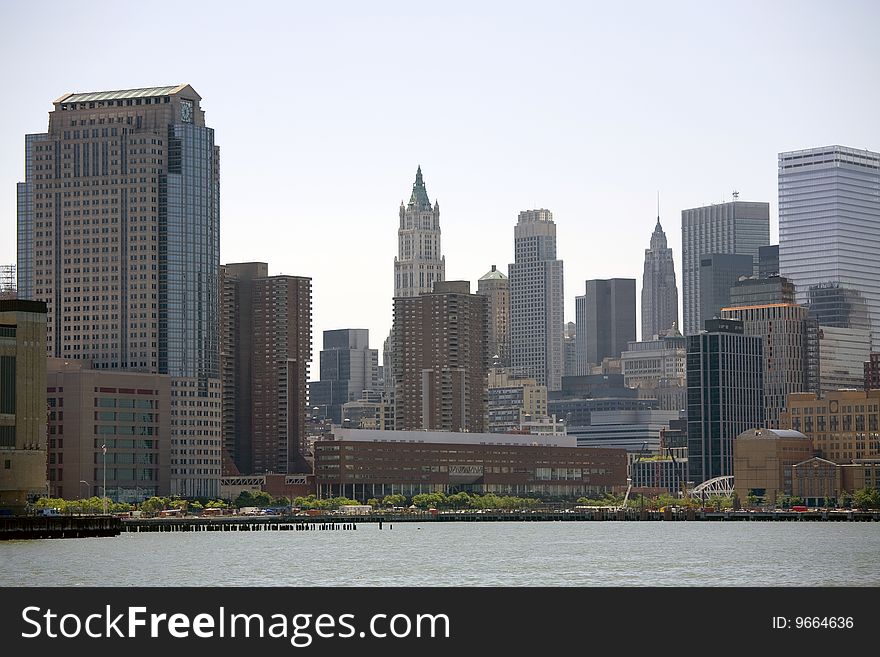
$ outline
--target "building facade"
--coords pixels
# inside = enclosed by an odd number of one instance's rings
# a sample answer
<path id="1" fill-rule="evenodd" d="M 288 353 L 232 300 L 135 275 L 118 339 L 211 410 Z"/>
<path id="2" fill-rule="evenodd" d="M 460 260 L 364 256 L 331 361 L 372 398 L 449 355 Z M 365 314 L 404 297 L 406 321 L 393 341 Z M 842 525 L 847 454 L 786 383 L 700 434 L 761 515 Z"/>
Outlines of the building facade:
<path id="1" fill-rule="evenodd" d="M 864 390 L 875 390 L 880 389 L 880 353 L 873 352 L 869 354 L 869 359 L 864 362 Z"/>
<path id="2" fill-rule="evenodd" d="M 656 335 L 662 335 L 678 324 L 678 290 L 676 281 L 672 249 L 667 247 L 667 240 L 658 215 L 656 225 L 650 241 L 650 248 L 645 250 L 641 297 L 641 333 L 643 341 L 649 341 Z"/>
<path id="3" fill-rule="evenodd" d="M 788 407 L 781 419 L 783 427 L 801 432 L 808 436 L 821 457 L 837 463 L 844 464 L 860 459 L 880 456 L 880 390 L 842 390 L 829 392 L 820 397 L 812 393 L 797 393 L 789 396 Z"/>
<path id="4" fill-rule="evenodd" d="M 152 373 L 139 373 L 114 370 L 90 369 L 84 360 L 49 359 L 46 382 L 48 409 L 48 475 L 50 496 L 71 499 L 105 496 L 117 502 L 137 503 L 153 496 L 171 495 L 171 376 Z M 212 446 L 199 446 L 185 456 L 194 470 L 214 470 Z"/>
<path id="5" fill-rule="evenodd" d="M 880 338 L 880 282 L 876 274 L 876 264 L 880 258 L 880 196 L 876 193 L 880 180 L 880 153 L 835 145 L 781 153 L 778 157 L 780 272 L 792 280 L 797 287 L 800 303 L 808 303 L 809 287 L 829 283 L 858 292 L 868 307 L 875 346 Z"/>
<path id="6" fill-rule="evenodd" d="M 464 491 L 469 493 L 525 496 L 539 494 L 574 498 L 619 490 L 626 484 L 626 451 L 614 449 L 581 449 L 574 447 L 572 439 L 562 435 L 471 434 L 458 436 L 443 432 L 419 432 L 401 431 L 387 432 L 343 430 L 334 433 L 334 439 L 316 441 L 316 481 L 320 498 L 342 495 L 361 501 L 390 494 L 453 493 Z"/>
<path id="7" fill-rule="evenodd" d="M 560 389 L 564 367 L 563 336 L 564 309 L 563 262 L 556 257 L 556 227 L 550 211 L 542 209 L 520 212 L 514 234 L 515 262 L 509 265 L 511 365 L 527 375 L 535 378 L 539 384 L 544 385 L 551 391 Z"/>
<path id="8" fill-rule="evenodd" d="M 548 394 L 546 386 L 538 385 L 534 378 L 512 375 L 507 368 L 493 368 L 489 370 L 488 383 L 488 420 L 487 431 L 494 433 L 506 433 L 519 430 L 526 419 L 530 420 L 548 417 Z"/>
<path id="9" fill-rule="evenodd" d="M 626 350 L 628 343 L 636 340 L 636 283 L 635 279 L 608 279 L 606 280 L 587 280 L 585 286 L 585 295 L 576 297 L 576 336 L 578 367 L 578 374 L 589 374 L 592 366 L 600 365 L 605 358 L 618 358 L 622 352 Z"/>
<path id="10" fill-rule="evenodd" d="M 442 254 L 439 204 L 436 200 L 432 207 L 427 193 L 421 170 L 419 165 L 409 202 L 405 205 L 402 201 L 399 209 L 398 254 L 394 262 L 394 297 L 416 297 L 425 292 L 430 293 L 433 289 L 434 281 L 445 281 L 445 258 Z"/>
<path id="11" fill-rule="evenodd" d="M 0 300 L 0 509 L 22 512 L 30 496 L 46 491 L 47 471 L 47 410 L 45 398 L 46 372 L 45 342 L 46 338 L 46 303 L 27 300 Z"/>
<path id="12" fill-rule="evenodd" d="M 621 368 L 625 386 L 633 388 L 654 388 L 664 383 L 685 386 L 685 374 L 687 341 L 674 327 L 661 336 L 639 342 L 631 341 L 621 355 Z"/>
<path id="13" fill-rule="evenodd" d="M 730 305 L 732 287 L 736 284 L 740 277 L 751 276 L 754 266 L 751 256 L 740 254 L 708 254 L 701 257 L 700 262 L 700 322 L 721 317 L 721 309 Z"/>
<path id="14" fill-rule="evenodd" d="M 625 449 L 631 452 L 650 452 L 656 454 L 660 451 L 660 433 L 669 427 L 670 421 L 679 420 L 679 411 L 667 411 L 652 409 L 639 409 L 637 410 L 597 411 L 592 412 L 589 426 L 578 428 L 570 432 L 576 435 L 578 447 L 611 447 Z"/>
<path id="15" fill-rule="evenodd" d="M 819 380 L 816 376 L 819 370 L 817 359 L 819 350 L 817 333 L 809 328 L 812 322 L 805 307 L 794 304 L 772 304 L 722 309 L 722 318 L 742 321 L 745 335 L 758 337 L 762 340 L 763 358 L 763 400 L 766 428 L 778 430 L 782 411 L 786 408 L 789 394 L 797 392 L 819 392 Z"/>
<path id="16" fill-rule="evenodd" d="M 482 432 L 486 426 L 486 393 L 488 362 L 488 305 L 486 296 L 470 293 L 470 284 L 466 281 L 435 282 L 433 292 L 421 294 L 417 297 L 401 297 L 394 300 L 393 348 L 395 385 L 395 428 L 403 430 L 436 430 Z"/>
<path id="17" fill-rule="evenodd" d="M 477 293 L 487 296 L 488 300 L 489 326 L 489 343 L 488 347 L 490 362 L 493 367 L 507 367 L 510 363 L 510 289 L 508 277 L 492 264 L 491 270 L 479 279 Z"/>
<path id="18" fill-rule="evenodd" d="M 793 496 L 793 470 L 795 465 L 813 457 L 813 447 L 809 438 L 798 431 L 755 428 L 739 434 L 734 441 L 734 489 L 742 504 L 747 504 L 749 497 L 758 498 L 760 505 L 775 505 L 783 495 Z"/>
<path id="19" fill-rule="evenodd" d="M 219 152 L 212 129 L 206 125 L 200 96 L 189 84 L 129 90 L 67 94 L 54 101 L 48 132 L 25 137 L 26 181 L 18 185 L 18 295 L 46 302 L 48 311 L 46 350 L 50 356 L 91 361 L 94 368 L 168 374 L 188 388 L 194 380 L 203 417 L 214 413 L 220 383 L 219 344 Z M 186 417 L 172 422 L 172 491 L 217 494 L 222 446 L 211 421 L 204 433 Z M 211 451 L 209 467 L 189 468 L 192 450 Z M 172 405 L 172 415 L 183 408 Z"/>
<path id="20" fill-rule="evenodd" d="M 865 329 L 852 329 L 819 325 L 818 330 L 819 360 L 819 389 L 822 394 L 844 389 L 863 389 L 864 371 L 864 361 L 869 358 L 871 346 L 871 332 Z"/>
<path id="21" fill-rule="evenodd" d="M 769 203 L 738 201 L 682 210 L 682 260 L 683 334 L 690 335 L 698 333 L 703 327 L 700 280 L 700 265 L 702 257 L 709 254 L 745 254 L 753 257 L 756 274 L 758 266 L 758 251 L 760 247 L 769 245 Z"/>
<path id="22" fill-rule="evenodd" d="M 311 278 L 285 275 L 269 276 L 267 263 L 229 263 L 222 267 L 222 320 L 221 334 L 223 370 L 222 407 L 224 446 L 242 475 L 273 473 L 292 474 L 310 471 L 305 444 L 307 405 L 306 385 L 311 354 Z"/>
<path id="23" fill-rule="evenodd" d="M 755 277 L 741 278 L 734 283 L 729 292 L 729 307 L 766 305 L 771 304 L 796 304 L 796 297 L 794 285 L 784 277 L 775 275 L 770 277 Z"/>
<path id="24" fill-rule="evenodd" d="M 323 348 L 320 354 L 320 381 L 309 383 L 309 405 L 327 408 L 327 415 L 335 424 L 340 424 L 343 418 L 342 411 L 343 404 L 362 399 L 365 392 L 380 392 L 380 385 L 378 373 L 378 350 L 369 348 L 369 329 L 337 329 L 323 332 Z"/>
<path id="25" fill-rule="evenodd" d="M 687 358 L 687 378 L 688 456 L 690 480 L 697 484 L 716 477 L 734 475 L 733 450 L 734 439 L 745 430 L 764 426 L 762 342 L 759 337 L 745 335 L 743 323 L 736 320 L 707 320 L 705 332 L 688 337 Z"/>

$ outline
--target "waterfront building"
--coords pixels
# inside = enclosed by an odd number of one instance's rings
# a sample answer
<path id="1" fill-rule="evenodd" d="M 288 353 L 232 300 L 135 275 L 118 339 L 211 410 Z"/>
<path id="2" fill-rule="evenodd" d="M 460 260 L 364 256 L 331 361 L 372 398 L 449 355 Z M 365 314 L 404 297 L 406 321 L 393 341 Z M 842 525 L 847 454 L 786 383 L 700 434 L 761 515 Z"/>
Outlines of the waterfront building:
<path id="1" fill-rule="evenodd" d="M 633 488 L 664 489 L 667 493 L 678 496 L 687 488 L 688 476 L 688 460 L 686 447 L 667 449 L 658 454 L 647 456 L 637 453 L 627 454 L 630 461 L 629 470 Z"/>
<path id="2" fill-rule="evenodd" d="M 786 407 L 788 395 L 795 392 L 819 392 L 818 370 L 819 341 L 817 333 L 805 307 L 794 304 L 770 304 L 722 309 L 722 318 L 739 320 L 743 323 L 744 335 L 760 337 L 763 347 L 763 398 L 765 427 L 774 429 L 779 427 L 780 414 Z"/>
<path id="3" fill-rule="evenodd" d="M 701 321 L 720 317 L 721 309 L 730 305 L 731 289 L 741 277 L 751 276 L 754 266 L 751 256 L 740 254 L 707 254 L 700 258 L 700 294 L 701 300 L 700 313 Z"/>
<path id="4" fill-rule="evenodd" d="M 47 412 L 45 398 L 46 374 L 46 303 L 38 301 L 8 299 L 0 301 L 0 463 L 0 508 L 21 513 L 30 497 L 46 491 L 47 469 Z"/>
<path id="5" fill-rule="evenodd" d="M 813 457 L 813 445 L 807 436 L 797 431 L 759 428 L 755 428 L 739 433 L 734 442 L 734 489 L 741 504 L 746 505 L 749 497 L 753 496 L 760 499 L 759 505 L 775 505 L 782 495 L 793 495 L 793 469 L 795 465 Z"/>
<path id="6" fill-rule="evenodd" d="M 431 293 L 422 293 L 416 297 L 394 298 L 393 348 L 395 384 L 395 428 L 483 432 L 486 426 L 486 386 L 488 366 L 488 312 L 486 295 L 471 294 L 468 281 L 437 281 Z"/>
<path id="7" fill-rule="evenodd" d="M 344 496 L 361 501 L 374 497 L 380 499 L 389 494 L 452 493 L 463 491 L 470 493 L 526 496 L 539 494 L 568 497 L 595 496 L 619 490 L 626 484 L 626 451 L 616 449 L 580 449 L 574 446 L 574 438 L 562 435 L 545 435 L 482 433 L 455 433 L 428 431 L 366 431 L 350 429 L 333 430 L 333 438 L 315 441 L 316 483 L 319 497 Z"/>
<path id="8" fill-rule="evenodd" d="M 658 215 L 656 225 L 650 241 L 650 248 L 645 250 L 641 297 L 641 333 L 643 341 L 649 341 L 656 335 L 663 335 L 674 326 L 678 324 L 678 291 L 676 281 L 672 249 L 667 247 L 667 240 Z"/>
<path id="9" fill-rule="evenodd" d="M 769 245 L 769 202 L 748 202 L 736 200 L 732 202 L 682 210 L 682 230 L 683 334 L 690 335 L 698 333 L 703 327 L 704 320 L 712 318 L 702 316 L 700 268 L 702 257 L 712 254 L 743 254 L 752 256 L 755 269 L 748 274 L 757 273 L 760 247 Z"/>
<path id="10" fill-rule="evenodd" d="M 560 390 L 564 368 L 563 337 L 564 308 L 563 262 L 556 257 L 556 227 L 549 209 L 521 211 L 514 232 L 515 261 L 509 265 L 511 365 L 553 391 Z"/>
<path id="11" fill-rule="evenodd" d="M 863 458 L 880 457 L 880 390 L 840 390 L 827 392 L 821 397 L 813 393 L 792 393 L 789 397 L 787 410 L 781 415 L 781 427 L 802 432 L 811 439 L 814 448 L 822 458 L 844 464 Z"/>
<path id="12" fill-rule="evenodd" d="M 494 367 L 508 367 L 510 360 L 510 290 L 508 277 L 492 265 L 491 270 L 479 279 L 477 293 L 487 296 L 488 300 L 489 328 L 489 340 L 488 347 L 490 362 Z"/>
<path id="13" fill-rule="evenodd" d="M 813 457 L 792 467 L 792 494 L 802 499 L 804 504 L 810 507 L 836 506 L 842 504 L 846 496 L 865 487 L 880 489 L 880 458 L 854 459 L 852 463 L 839 464 L 819 457 Z"/>
<path id="14" fill-rule="evenodd" d="M 626 350 L 628 342 L 636 340 L 636 310 L 635 295 L 636 283 L 635 279 L 610 279 L 606 280 L 587 280 L 585 286 L 585 295 L 575 297 L 578 369 L 578 374 L 589 374 L 591 367 L 602 363 L 605 358 L 619 358 L 622 352 Z"/>
<path id="15" fill-rule="evenodd" d="M 187 496 L 216 496 L 221 468 L 219 330 L 219 151 L 197 92 L 186 85 L 66 94 L 54 101 L 47 133 L 25 135 L 26 180 L 18 185 L 18 296 L 47 303 L 47 353 L 53 357 L 91 361 L 93 368 L 167 374 L 180 380 L 171 385 L 195 393 L 184 406 L 172 404 L 171 493 Z"/>
<path id="16" fill-rule="evenodd" d="M 857 292 L 864 301 L 869 312 L 874 344 L 880 339 L 880 280 L 877 276 L 877 263 L 880 259 L 880 196 L 876 193 L 880 180 L 880 153 L 836 145 L 779 153 L 778 162 L 780 272 L 796 284 L 800 303 L 809 303 L 809 291 L 812 286 L 829 284 Z M 821 325 L 829 324 L 820 320 Z"/>
<path id="17" fill-rule="evenodd" d="M 311 278 L 285 275 L 269 276 L 267 263 L 252 262 L 227 264 L 221 268 L 221 285 L 223 292 L 221 308 L 221 336 L 223 371 L 223 419 L 225 447 L 241 474 L 286 473 L 292 474 L 311 471 L 306 459 L 305 443 L 307 407 L 306 385 L 311 354 Z"/>
<path id="18" fill-rule="evenodd" d="M 697 484 L 716 477 L 734 475 L 733 444 L 735 437 L 747 429 L 764 426 L 763 391 L 763 353 L 761 337 L 745 335 L 742 322 L 734 319 L 707 320 L 704 332 L 687 337 L 687 379 L 688 453 L 690 480 Z"/>
<path id="19" fill-rule="evenodd" d="M 92 369 L 85 360 L 48 359 L 46 386 L 48 409 L 48 491 L 50 496 L 71 499 L 106 496 L 117 502 L 137 503 L 153 496 L 170 496 L 171 454 L 171 377 L 161 374 Z M 204 463 L 204 455 L 195 450 L 186 456 L 193 459 L 193 466 L 212 467 L 212 463 Z"/>

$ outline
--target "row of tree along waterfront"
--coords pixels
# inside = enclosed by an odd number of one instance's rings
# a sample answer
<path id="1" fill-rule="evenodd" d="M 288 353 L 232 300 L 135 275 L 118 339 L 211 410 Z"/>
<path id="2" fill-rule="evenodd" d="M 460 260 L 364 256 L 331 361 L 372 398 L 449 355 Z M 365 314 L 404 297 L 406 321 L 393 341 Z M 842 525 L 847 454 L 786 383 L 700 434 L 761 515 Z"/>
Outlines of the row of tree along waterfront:
<path id="1" fill-rule="evenodd" d="M 388 495 L 381 499 L 371 498 L 363 502 L 343 497 L 320 499 L 313 495 L 290 499 L 286 497 L 273 497 L 267 493 L 243 491 L 235 500 L 188 499 L 163 497 L 152 497 L 137 504 L 121 503 L 97 497 L 75 500 L 45 497 L 38 499 L 31 509 L 32 513 L 39 514 L 49 510 L 63 515 L 103 513 L 105 500 L 110 514 L 155 516 L 171 514 L 212 515 L 234 514 L 245 508 L 281 514 L 310 510 L 321 511 L 334 511 L 347 506 L 367 504 L 376 512 L 410 510 L 550 510 L 570 508 L 577 506 L 598 507 L 619 507 L 624 505 L 624 496 L 611 494 L 596 498 L 564 499 L 470 494 L 463 492 L 447 495 L 443 493 L 424 493 L 409 497 L 399 494 Z M 640 495 L 630 496 L 626 503 L 630 508 L 657 510 L 669 507 L 729 510 L 744 508 L 761 508 L 765 506 L 762 498 L 750 496 L 743 505 L 736 497 L 714 496 L 706 499 L 684 498 L 664 494 L 651 497 Z M 880 489 L 864 488 L 836 499 L 826 498 L 823 508 L 867 509 L 880 509 Z M 777 502 L 777 507 L 785 509 L 801 506 L 803 501 L 796 497 L 786 496 Z"/>

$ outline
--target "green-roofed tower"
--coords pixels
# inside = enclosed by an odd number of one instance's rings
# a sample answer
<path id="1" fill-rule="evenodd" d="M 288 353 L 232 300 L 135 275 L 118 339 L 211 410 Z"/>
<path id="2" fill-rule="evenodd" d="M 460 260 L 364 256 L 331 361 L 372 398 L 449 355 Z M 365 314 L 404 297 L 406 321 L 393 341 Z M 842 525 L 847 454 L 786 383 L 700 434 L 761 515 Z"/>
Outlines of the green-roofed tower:
<path id="1" fill-rule="evenodd" d="M 398 235 L 399 251 L 394 263 L 394 297 L 413 297 L 432 290 L 434 282 L 445 280 L 445 261 L 441 251 L 441 232 L 439 222 L 439 204 L 435 201 L 433 208 L 429 199 L 420 166 L 417 169 L 410 199 L 406 206 L 402 201 L 399 210 L 399 226 Z"/>

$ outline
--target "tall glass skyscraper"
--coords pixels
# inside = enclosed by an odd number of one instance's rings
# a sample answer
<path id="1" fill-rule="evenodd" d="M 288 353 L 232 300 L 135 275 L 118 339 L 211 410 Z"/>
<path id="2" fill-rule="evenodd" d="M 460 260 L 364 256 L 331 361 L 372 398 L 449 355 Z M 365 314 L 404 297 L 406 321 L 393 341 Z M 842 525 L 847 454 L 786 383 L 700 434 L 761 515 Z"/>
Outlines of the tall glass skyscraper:
<path id="1" fill-rule="evenodd" d="M 18 274 L 21 297 L 47 302 L 47 351 L 50 356 L 89 361 L 93 368 L 167 374 L 172 375 L 172 421 L 171 493 L 183 495 L 216 496 L 219 492 L 220 461 L 219 272 L 219 151 L 200 104 L 201 96 L 188 84 L 172 86 L 66 94 L 54 101 L 47 132 L 25 137 L 26 181 L 18 184 Z"/>
<path id="2" fill-rule="evenodd" d="M 769 204 L 764 202 L 738 201 L 682 210 L 683 314 L 683 328 L 686 335 L 696 334 L 703 329 L 703 321 L 710 318 L 702 317 L 702 304 L 700 275 L 701 257 L 710 254 L 743 254 L 752 256 L 754 264 L 754 274 L 759 270 L 759 248 L 769 245 Z"/>
<path id="3" fill-rule="evenodd" d="M 861 296 L 868 310 L 875 349 L 880 341 L 880 277 L 877 273 L 880 260 L 880 153 L 834 145 L 804 150 L 780 153 L 778 157 L 779 227 L 780 243 L 779 248 L 780 272 L 796 284 L 799 303 L 809 303 L 812 289 L 814 298 L 819 290 L 836 290 L 842 300 Z M 854 294 L 840 291 L 851 290 Z"/>

